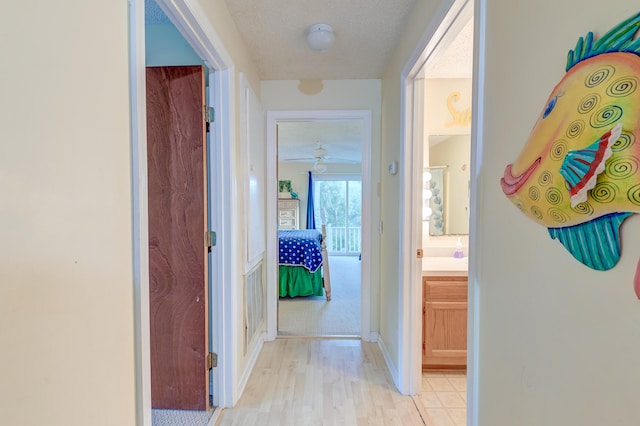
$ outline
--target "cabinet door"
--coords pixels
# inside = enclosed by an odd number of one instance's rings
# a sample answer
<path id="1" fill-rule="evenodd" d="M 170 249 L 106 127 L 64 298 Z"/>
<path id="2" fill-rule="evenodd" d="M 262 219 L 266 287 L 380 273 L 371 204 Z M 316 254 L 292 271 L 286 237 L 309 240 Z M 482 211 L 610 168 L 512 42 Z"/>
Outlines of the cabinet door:
<path id="1" fill-rule="evenodd" d="M 437 277 L 423 279 L 423 368 L 466 368 L 467 344 L 467 277 Z"/>
<path id="2" fill-rule="evenodd" d="M 434 301 L 425 303 L 424 336 L 425 342 L 423 363 L 434 366 L 466 366 L 467 331 L 467 302 L 444 302 Z"/>

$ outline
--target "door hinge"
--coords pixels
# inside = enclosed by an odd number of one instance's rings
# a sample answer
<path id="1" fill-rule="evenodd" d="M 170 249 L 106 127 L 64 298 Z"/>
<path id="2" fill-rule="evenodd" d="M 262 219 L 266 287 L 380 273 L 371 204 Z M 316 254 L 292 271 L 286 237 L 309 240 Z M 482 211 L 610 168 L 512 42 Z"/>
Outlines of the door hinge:
<path id="1" fill-rule="evenodd" d="M 211 123 L 215 122 L 215 110 L 213 107 L 209 107 L 205 105 L 204 107 L 203 105 L 203 118 L 206 123 Z"/>
<path id="2" fill-rule="evenodd" d="M 210 133 L 210 124 L 214 122 L 215 120 L 215 111 L 213 107 L 209 107 L 205 105 L 203 108 L 203 118 L 205 125 L 205 129 L 206 133 Z"/>
<path id="3" fill-rule="evenodd" d="M 418 259 L 422 259 L 423 257 L 423 250 L 421 249 L 417 249 L 417 257 Z"/>
<path id="4" fill-rule="evenodd" d="M 210 248 L 216 245 L 216 232 L 214 231 L 206 231 L 205 234 L 205 247 Z"/>
<path id="5" fill-rule="evenodd" d="M 211 370 L 213 368 L 217 367 L 217 354 L 212 352 L 208 352 L 206 362 L 207 366 L 207 370 Z"/>

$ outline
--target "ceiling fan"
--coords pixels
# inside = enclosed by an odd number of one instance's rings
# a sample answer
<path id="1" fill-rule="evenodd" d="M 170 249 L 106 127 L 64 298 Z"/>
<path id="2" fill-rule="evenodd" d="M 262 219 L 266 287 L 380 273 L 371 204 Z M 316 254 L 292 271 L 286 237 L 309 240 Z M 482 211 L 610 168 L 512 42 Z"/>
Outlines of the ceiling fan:
<path id="1" fill-rule="evenodd" d="M 325 148 L 319 143 L 317 147 L 313 152 L 313 157 L 290 158 L 283 161 L 306 162 L 313 162 L 313 170 L 317 173 L 323 173 L 326 171 L 327 167 L 324 161 L 326 157 L 327 152 Z"/>
<path id="2" fill-rule="evenodd" d="M 339 158 L 328 154 L 327 148 L 324 148 L 322 144 L 318 143 L 316 148 L 313 151 L 312 156 L 293 158 L 285 158 L 281 161 L 303 162 L 324 163 L 335 163 L 352 164 L 356 164 L 360 162 L 354 159 L 346 158 Z"/>

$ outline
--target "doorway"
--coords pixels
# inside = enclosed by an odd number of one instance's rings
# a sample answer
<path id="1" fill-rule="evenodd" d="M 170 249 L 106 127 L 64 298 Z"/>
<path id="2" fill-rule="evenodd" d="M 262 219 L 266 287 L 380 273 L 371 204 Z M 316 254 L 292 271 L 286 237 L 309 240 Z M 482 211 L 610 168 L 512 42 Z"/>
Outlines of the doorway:
<path id="1" fill-rule="evenodd" d="M 428 240 L 437 232 L 444 233 L 446 228 L 440 221 L 442 216 L 440 211 L 435 211 L 435 206 L 423 203 L 427 193 L 423 188 L 429 189 L 429 195 L 433 195 L 431 187 L 426 187 L 424 182 L 442 174 L 440 170 L 436 173 L 428 168 L 429 164 L 425 164 L 423 152 L 428 156 L 428 130 L 425 125 L 426 104 L 434 102 L 426 78 L 453 39 L 470 20 L 474 22 L 473 2 L 469 0 L 451 0 L 444 4 L 428 28 L 403 71 L 403 103 L 404 137 L 402 142 L 404 159 L 407 166 L 403 172 L 407 183 L 403 189 L 403 206 L 410 212 L 410 219 L 403 227 L 401 234 L 401 250 L 407 260 L 401 267 L 400 277 L 406 295 L 404 308 L 409 311 L 402 325 L 407 338 L 403 340 L 403 346 L 409 348 L 403 359 L 402 374 L 410 394 L 417 394 L 421 391 L 423 326 L 423 259 L 414 255 L 423 252 L 423 236 Z M 467 357 L 468 391 L 468 419 L 473 418 L 477 401 L 474 385 L 475 381 L 474 346 L 477 338 L 472 327 L 469 331 L 466 348 L 469 352 Z M 475 183 L 473 177 L 474 129 L 471 133 L 472 144 L 470 149 L 472 160 L 466 163 L 465 171 L 471 175 L 467 178 L 466 190 L 472 199 L 467 201 L 466 220 L 471 222 L 469 235 L 473 235 L 474 228 L 473 215 L 474 189 Z M 469 274 L 469 319 L 475 315 L 473 293 L 473 270 Z M 449 251 L 449 240 L 440 247 L 449 254 L 449 261 L 457 247 L 455 237 Z M 465 114 L 461 113 L 446 121 L 469 125 Z M 431 218 L 438 230 L 423 227 L 423 219 L 429 220 L 429 213 L 436 214 Z M 471 105 L 478 105 L 476 82 L 474 80 Z M 475 323 L 463 318 L 457 323 Z M 448 107 L 455 105 L 455 98 L 451 98 Z M 478 122 L 473 115 L 468 121 Z M 457 112 L 454 108 L 450 108 L 448 113 Z M 446 138 L 432 138 L 441 141 Z M 437 216 L 438 222 L 432 219 Z"/>
<path id="2" fill-rule="evenodd" d="M 317 111 L 267 111 L 267 159 L 274 159 L 267 162 L 267 223 L 278 223 L 277 214 L 277 203 L 279 194 L 278 175 L 278 147 L 280 134 L 278 130 L 280 125 L 297 124 L 308 122 L 358 122 L 362 129 L 362 138 L 360 147 L 361 167 L 362 214 L 361 219 L 362 226 L 361 253 L 358 257 L 361 285 L 359 297 L 360 305 L 360 327 L 357 334 L 364 340 L 369 340 L 370 332 L 370 286 L 369 282 L 370 270 L 369 232 L 371 219 L 369 215 L 370 210 L 371 174 L 371 111 L 360 110 L 330 111 L 321 110 Z M 278 237 L 276 227 L 267 227 L 267 334 L 269 339 L 275 339 L 278 334 L 278 303 L 279 299 L 278 282 Z M 316 143 L 310 152 L 312 163 L 302 164 L 298 173 L 303 186 L 308 186 L 306 175 L 315 162 L 313 152 L 318 147 Z M 325 170 L 318 175 L 337 176 L 341 173 L 332 175 Z M 306 228 L 306 221 L 300 228 Z M 336 302 L 333 298 L 330 304 Z M 284 159 L 286 155 L 279 155 Z"/>
<path id="3" fill-rule="evenodd" d="M 194 6 L 183 0 L 157 0 L 158 5 L 193 49 L 209 71 L 206 77 L 209 82 L 209 102 L 218 112 L 216 122 L 210 125 L 210 136 L 213 143 L 206 160 L 209 164 L 211 172 L 207 178 L 210 208 L 208 218 L 210 229 L 217 229 L 218 250 L 212 250 L 208 257 L 209 265 L 214 272 L 209 276 L 210 304 L 215 314 L 211 319 L 209 333 L 212 351 L 220 354 L 218 368 L 212 373 L 211 382 L 214 389 L 212 405 L 223 407 L 230 406 L 234 387 L 227 364 L 230 359 L 229 332 L 222 328 L 222 318 L 230 318 L 230 307 L 234 303 L 228 293 L 213 283 L 233 282 L 233 272 L 228 268 L 230 247 L 228 231 L 231 227 L 229 216 L 220 206 L 232 205 L 229 195 L 231 171 L 222 165 L 229 164 L 231 146 L 228 132 L 230 120 L 228 110 L 231 76 L 228 70 L 232 65 L 228 55 L 217 40 L 207 42 L 212 31 L 201 10 L 194 10 Z M 129 2 L 130 12 L 130 69 L 132 118 L 131 129 L 132 146 L 133 226 L 134 266 L 136 341 L 136 392 L 137 424 L 152 425 L 151 402 L 149 285 L 148 226 L 147 149 L 145 75 L 146 63 L 145 27 L 146 5 L 144 0 L 133 0 Z"/>
<path id="4" fill-rule="evenodd" d="M 295 258 L 287 258 L 288 250 L 292 249 L 289 238 L 297 236 L 304 237 L 313 229 L 317 232 L 324 228 L 325 232 L 324 245 L 327 251 L 321 271 L 325 289 L 325 295 L 314 278 L 299 270 L 305 266 L 278 265 L 279 296 L 278 305 L 278 336 L 315 337 L 359 337 L 361 333 L 361 281 L 362 185 L 361 180 L 362 123 L 358 121 L 294 123 L 301 128 L 299 133 L 308 137 L 309 143 L 304 143 L 301 137 L 289 138 L 291 123 L 278 123 L 278 182 L 291 187 L 291 199 L 288 192 L 278 191 L 278 235 L 284 245 L 279 246 L 280 262 L 291 263 Z M 309 247 L 308 256 L 322 249 L 306 238 L 303 246 Z M 317 148 L 316 138 L 322 140 L 322 149 Z M 319 161 L 322 165 L 321 171 L 316 171 Z M 331 293 L 326 289 L 330 281 Z"/>

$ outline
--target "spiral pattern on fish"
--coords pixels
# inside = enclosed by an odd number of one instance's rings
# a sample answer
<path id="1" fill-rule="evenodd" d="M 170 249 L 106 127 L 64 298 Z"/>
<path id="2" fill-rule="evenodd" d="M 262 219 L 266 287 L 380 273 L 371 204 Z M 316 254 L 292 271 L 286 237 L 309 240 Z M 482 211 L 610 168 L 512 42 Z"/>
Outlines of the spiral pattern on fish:
<path id="1" fill-rule="evenodd" d="M 623 114 L 623 109 L 616 105 L 609 105 L 602 108 L 596 112 L 591 116 L 590 121 L 591 126 L 595 128 L 599 128 L 607 126 L 611 126 L 617 122 L 621 118 Z"/>
<path id="2" fill-rule="evenodd" d="M 611 146 L 612 152 L 620 152 L 625 150 L 629 148 L 635 141 L 635 137 L 633 133 L 622 130 L 624 131 L 622 133 L 616 142 Z"/>
<path id="3" fill-rule="evenodd" d="M 613 158 L 609 160 L 606 164 L 605 173 L 613 179 L 626 179 L 631 177 L 635 175 L 638 169 L 638 162 L 637 158 L 630 156 L 624 156 L 626 157 Z"/>
<path id="4" fill-rule="evenodd" d="M 532 206 L 531 209 L 531 213 L 537 218 L 541 220 L 543 219 L 543 215 L 538 206 Z"/>
<path id="5" fill-rule="evenodd" d="M 539 199 L 540 193 L 538 187 L 534 186 L 531 186 L 528 191 L 529 197 L 532 201 L 536 201 Z"/>
<path id="6" fill-rule="evenodd" d="M 637 184 L 633 186 L 627 191 L 627 196 L 629 201 L 634 204 L 640 206 L 640 184 Z"/>
<path id="7" fill-rule="evenodd" d="M 579 102 L 578 109 L 579 114 L 586 114 L 592 111 L 597 105 L 600 101 L 600 95 L 593 93 L 588 95 Z"/>
<path id="8" fill-rule="evenodd" d="M 550 218 L 556 222 L 560 223 L 564 223 L 567 222 L 568 218 L 566 214 L 562 211 L 557 208 L 553 207 L 552 207 L 548 209 L 547 213 Z"/>
<path id="9" fill-rule="evenodd" d="M 553 183 L 553 177 L 552 173 L 548 171 L 543 171 L 540 175 L 538 179 L 538 183 L 542 186 L 546 186 Z"/>
<path id="10" fill-rule="evenodd" d="M 567 153 L 567 142 L 564 140 L 560 139 L 555 142 L 551 148 L 550 155 L 553 160 L 559 161 L 563 159 Z"/>
<path id="11" fill-rule="evenodd" d="M 572 208 L 573 211 L 579 214 L 584 214 L 589 215 L 593 214 L 594 210 L 593 206 L 590 203 L 586 202 L 582 202 L 573 207 Z"/>
<path id="12" fill-rule="evenodd" d="M 619 190 L 617 186 L 610 182 L 598 182 L 590 192 L 590 195 L 594 201 L 604 204 L 609 203 L 615 200 L 616 195 Z"/>
<path id="13" fill-rule="evenodd" d="M 585 123 L 584 121 L 579 119 L 580 120 L 576 120 L 569 124 L 569 125 L 566 132 L 566 136 L 569 138 L 575 138 L 580 136 L 583 132 L 585 128 Z"/>
<path id="14" fill-rule="evenodd" d="M 631 94 L 636 91 L 638 84 L 638 78 L 631 76 L 626 76 L 616 80 L 607 88 L 606 92 L 608 96 L 615 97 L 625 97 Z"/>
<path id="15" fill-rule="evenodd" d="M 585 82 L 585 86 L 592 88 L 600 84 L 609 78 L 609 76 L 615 72 L 615 67 L 606 65 L 601 67 L 597 69 L 588 76 L 586 77 Z"/>
<path id="16" fill-rule="evenodd" d="M 561 203 L 562 202 L 564 198 L 561 192 L 561 191 L 554 187 L 550 187 L 547 191 L 545 195 L 546 199 L 549 203 L 553 205 L 557 205 Z"/>

